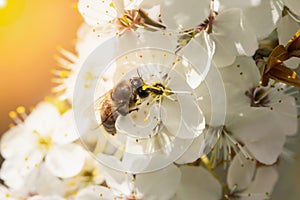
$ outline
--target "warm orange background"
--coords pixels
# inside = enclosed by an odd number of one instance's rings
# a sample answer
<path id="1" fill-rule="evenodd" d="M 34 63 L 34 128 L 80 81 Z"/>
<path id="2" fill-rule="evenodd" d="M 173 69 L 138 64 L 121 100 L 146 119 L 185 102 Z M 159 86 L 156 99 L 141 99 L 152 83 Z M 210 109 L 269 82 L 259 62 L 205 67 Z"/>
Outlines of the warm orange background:
<path id="1" fill-rule="evenodd" d="M 8 0 L 7 4 L 4 8 L 0 8 L 0 133 L 4 132 L 8 127 L 8 125 L 11 121 L 8 116 L 8 112 L 15 109 L 17 106 L 22 105 L 28 108 L 35 105 L 46 95 L 50 95 L 50 89 L 53 85 L 50 80 L 52 76 L 51 69 L 58 68 L 53 56 L 58 53 L 57 48 L 59 46 L 73 51 L 77 28 L 83 20 L 76 9 L 77 0 L 53 0 L 49 1 L 31 0 Z"/>

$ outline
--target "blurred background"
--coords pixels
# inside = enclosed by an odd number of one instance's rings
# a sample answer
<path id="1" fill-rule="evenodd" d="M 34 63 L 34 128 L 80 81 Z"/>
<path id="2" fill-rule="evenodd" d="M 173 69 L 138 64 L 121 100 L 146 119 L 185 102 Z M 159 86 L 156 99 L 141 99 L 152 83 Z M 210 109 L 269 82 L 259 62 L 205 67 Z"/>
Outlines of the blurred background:
<path id="1" fill-rule="evenodd" d="M 21 105 L 27 108 L 34 106 L 47 95 L 51 94 L 50 91 L 52 86 L 54 86 L 51 82 L 51 69 L 58 68 L 54 59 L 54 55 L 58 53 L 57 49 L 59 46 L 71 51 L 73 51 L 76 38 L 76 33 L 77 29 L 83 20 L 82 19 L 76 8 L 77 0 L 53 0 L 49 1 L 27 0 L 0 0 L 0 96 L 0 134 L 8 129 L 8 125 L 11 121 L 8 116 L 8 112 L 15 109 Z"/>
<path id="2" fill-rule="evenodd" d="M 14 110 L 21 105 L 27 108 L 34 106 L 47 95 L 51 94 L 50 90 L 53 85 L 50 81 L 52 77 L 51 70 L 57 67 L 54 55 L 58 53 L 57 47 L 61 47 L 74 52 L 74 44 L 76 40 L 76 32 L 82 20 L 76 8 L 77 0 L 53 0 L 49 1 L 27 0 L 0 0 L 0 99 L 0 134 L 6 131 L 11 121 L 8 116 L 8 112 Z M 279 182 L 276 186 L 273 195 L 273 200 L 296 200 L 300 199 L 300 160 L 291 163 L 283 162 L 279 165 L 280 177 Z M 300 145 L 299 139 L 289 146 L 293 150 L 300 153 Z"/>

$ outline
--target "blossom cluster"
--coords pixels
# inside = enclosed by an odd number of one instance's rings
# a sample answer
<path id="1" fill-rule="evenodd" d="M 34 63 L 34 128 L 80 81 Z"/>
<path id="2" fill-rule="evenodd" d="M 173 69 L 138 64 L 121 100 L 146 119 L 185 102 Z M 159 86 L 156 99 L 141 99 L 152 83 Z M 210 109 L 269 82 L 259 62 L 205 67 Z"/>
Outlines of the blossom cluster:
<path id="1" fill-rule="evenodd" d="M 89 200 L 93 199 L 120 200 L 176 200 L 267 199 L 271 198 L 273 189 L 279 177 L 276 167 L 283 158 L 291 159 L 291 152 L 284 146 L 288 138 L 292 138 L 298 133 L 299 115 L 299 95 L 300 79 L 297 74 L 300 62 L 300 2 L 296 0 L 190 0 L 186 1 L 172 0 L 79 0 L 78 9 L 84 20 L 77 33 L 76 54 L 61 48 L 57 61 L 60 68 L 53 71 L 56 86 L 52 89 L 55 95 L 48 97 L 29 112 L 22 106 L 9 113 L 14 123 L 1 139 L 1 154 L 4 159 L 0 171 L 0 199 L 21 200 Z"/>

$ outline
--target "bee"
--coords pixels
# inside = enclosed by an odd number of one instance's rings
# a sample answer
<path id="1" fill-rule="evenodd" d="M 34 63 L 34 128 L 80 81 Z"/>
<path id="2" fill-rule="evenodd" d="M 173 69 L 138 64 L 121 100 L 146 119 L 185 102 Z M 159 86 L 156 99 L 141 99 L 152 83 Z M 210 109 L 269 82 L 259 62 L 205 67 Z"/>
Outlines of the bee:
<path id="1" fill-rule="evenodd" d="M 150 90 L 144 87 L 145 83 L 141 77 L 134 77 L 129 80 L 122 80 L 113 88 L 104 95 L 103 100 L 100 106 L 100 110 L 101 124 L 107 132 L 113 135 L 116 133 L 116 129 L 115 124 L 116 120 L 119 115 L 125 116 L 130 113 L 134 111 L 138 111 L 139 108 L 137 106 L 140 104 L 141 100 L 149 96 Z"/>

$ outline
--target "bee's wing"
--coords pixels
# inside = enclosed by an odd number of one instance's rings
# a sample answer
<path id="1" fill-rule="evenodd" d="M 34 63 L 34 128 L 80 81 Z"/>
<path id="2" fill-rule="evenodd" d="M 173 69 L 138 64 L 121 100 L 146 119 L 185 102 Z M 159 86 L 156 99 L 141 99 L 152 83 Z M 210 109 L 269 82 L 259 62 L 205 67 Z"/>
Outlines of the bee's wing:
<path id="1" fill-rule="evenodd" d="M 97 116 L 100 112 L 101 106 L 105 99 L 105 97 L 108 93 L 109 92 L 105 93 L 99 97 L 91 103 L 84 108 L 84 110 L 83 114 L 86 115 L 96 114 Z"/>
<path id="2" fill-rule="evenodd" d="M 91 105 L 95 111 L 99 111 L 101 108 L 101 106 L 106 97 L 106 94 L 107 96 L 109 92 L 106 93 L 99 97 L 94 101 L 93 105 Z"/>

